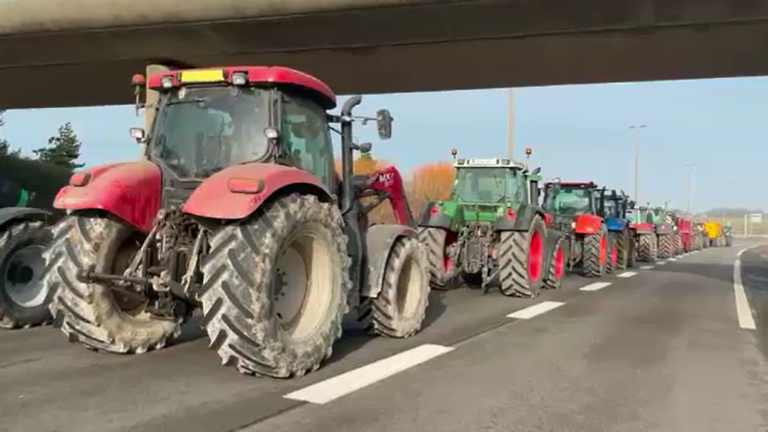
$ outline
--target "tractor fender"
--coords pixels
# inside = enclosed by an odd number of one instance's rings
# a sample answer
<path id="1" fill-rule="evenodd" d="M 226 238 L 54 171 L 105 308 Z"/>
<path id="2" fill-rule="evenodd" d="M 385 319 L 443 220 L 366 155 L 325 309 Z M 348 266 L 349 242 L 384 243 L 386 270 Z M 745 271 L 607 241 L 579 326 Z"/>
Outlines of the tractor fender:
<path id="1" fill-rule="evenodd" d="M 660 223 L 655 225 L 655 230 L 657 234 L 672 234 L 674 231 L 673 226 L 670 224 L 664 223 Z"/>
<path id="2" fill-rule="evenodd" d="M 214 174 L 199 185 L 183 205 L 181 210 L 189 214 L 213 219 L 234 220 L 246 218 L 259 208 L 270 197 L 278 193 L 298 192 L 318 196 L 322 202 L 334 202 L 335 199 L 317 177 L 306 171 L 292 167 L 269 163 L 248 163 L 228 167 Z"/>
<path id="3" fill-rule="evenodd" d="M 42 209 L 23 207 L 10 207 L 6 208 L 0 208 L 0 230 L 6 225 L 14 221 L 30 220 L 39 221 L 46 221 L 49 216 L 53 215 L 53 213 Z"/>
<path id="4" fill-rule="evenodd" d="M 630 229 L 636 230 L 635 231 L 640 234 L 649 233 L 654 233 L 654 227 L 652 224 L 648 223 L 629 223 Z"/>
<path id="5" fill-rule="evenodd" d="M 595 234 L 599 231 L 601 223 L 603 225 L 603 219 L 599 216 L 587 213 L 583 213 L 576 216 L 574 220 L 575 223 L 574 228 L 574 232 L 578 234 L 586 235 Z"/>
<path id="6" fill-rule="evenodd" d="M 367 253 L 365 261 L 367 263 L 365 271 L 366 276 L 361 291 L 361 297 L 377 297 L 382 288 L 385 268 L 390 254 L 397 239 L 401 237 L 410 237 L 417 238 L 417 231 L 410 227 L 402 225 L 386 224 L 380 224 L 369 227 L 366 233 L 366 249 Z"/>
<path id="7" fill-rule="evenodd" d="M 612 217 L 605 220 L 606 226 L 608 231 L 619 232 L 624 231 L 626 228 L 628 223 L 626 219 Z"/>
<path id="8" fill-rule="evenodd" d="M 443 211 L 443 202 L 439 201 L 433 201 L 425 203 L 419 216 L 418 227 L 439 228 L 449 230 L 452 224 L 452 218 Z"/>
<path id="9" fill-rule="evenodd" d="M 134 162 L 102 165 L 75 173 L 71 177 L 68 185 L 60 189 L 54 200 L 54 208 L 67 210 L 67 214 L 74 210 L 97 209 L 103 210 L 129 223 L 144 232 L 149 232 L 159 209 L 161 189 L 161 170 L 153 163 L 145 160 Z"/>
<path id="10" fill-rule="evenodd" d="M 553 230 L 548 230 L 544 244 L 542 260 L 542 270 L 544 275 L 548 274 L 549 269 L 551 265 L 555 247 L 559 241 L 564 240 L 565 237 L 563 233 Z M 564 254 L 564 259 L 567 259 L 568 253 L 565 249 L 566 245 L 562 245 Z"/>
<path id="11" fill-rule="evenodd" d="M 538 215 L 546 222 L 546 215 L 540 208 L 525 204 L 521 204 L 515 213 L 513 218 L 509 218 L 506 214 L 497 219 L 494 224 L 494 230 L 499 231 L 528 231 L 535 216 Z"/>

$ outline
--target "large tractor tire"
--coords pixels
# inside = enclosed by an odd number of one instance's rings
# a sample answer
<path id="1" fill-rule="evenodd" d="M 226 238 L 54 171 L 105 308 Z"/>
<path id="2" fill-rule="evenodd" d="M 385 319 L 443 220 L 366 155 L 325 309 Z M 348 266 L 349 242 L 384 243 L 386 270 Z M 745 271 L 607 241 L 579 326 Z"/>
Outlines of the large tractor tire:
<path id="1" fill-rule="evenodd" d="M 439 228 L 419 228 L 418 234 L 419 240 L 426 250 L 426 255 L 429 271 L 429 278 L 431 287 L 436 290 L 445 290 L 449 288 L 448 271 L 451 264 L 446 256 L 445 245 L 447 235 L 447 231 Z"/>
<path id="2" fill-rule="evenodd" d="M 733 238 L 732 236 L 729 236 L 725 237 L 725 246 L 727 247 L 731 247 L 733 244 Z"/>
<path id="3" fill-rule="evenodd" d="M 626 270 L 632 260 L 633 248 L 631 243 L 632 241 L 629 230 L 626 229 L 614 234 L 614 244 L 617 254 L 615 267 L 617 271 L 621 271 Z"/>
<path id="4" fill-rule="evenodd" d="M 0 328 L 8 329 L 41 325 L 50 322 L 51 316 L 48 306 L 52 296 L 52 291 L 46 289 L 40 282 L 45 264 L 43 252 L 49 245 L 52 239 L 51 229 L 42 222 L 36 221 L 17 221 L 4 226 L 0 231 Z"/>
<path id="5" fill-rule="evenodd" d="M 664 259 L 668 259 L 673 257 L 675 248 L 674 236 L 670 234 L 663 234 L 658 236 L 658 258 Z"/>
<path id="6" fill-rule="evenodd" d="M 677 256 L 681 255 L 685 252 L 683 248 L 682 238 L 680 234 L 675 234 L 674 237 L 674 245 L 675 243 L 674 251 L 674 255 Z"/>
<path id="7" fill-rule="evenodd" d="M 582 254 L 584 276 L 595 278 L 601 277 L 607 272 L 609 264 L 609 256 L 610 240 L 607 234 L 606 226 L 601 224 L 596 234 L 585 235 Z"/>
<path id="8" fill-rule="evenodd" d="M 383 285 L 381 290 L 377 297 L 363 299 L 362 311 L 360 319 L 368 333 L 393 338 L 405 338 L 416 334 L 421 328 L 426 315 L 430 290 L 429 279 L 429 266 L 425 255 L 418 241 L 412 238 L 400 237 L 393 246 L 385 267 Z"/>
<path id="9" fill-rule="evenodd" d="M 142 296 L 126 294 L 113 290 L 110 283 L 86 283 L 77 278 L 77 274 L 90 268 L 99 273 L 122 274 L 140 248 L 143 238 L 140 232 L 109 217 L 90 214 L 82 214 L 69 217 L 54 227 L 52 246 L 45 252 L 46 266 L 42 282 L 47 290 L 56 290 L 50 308 L 56 325 L 74 342 L 79 342 L 89 348 L 116 353 L 140 353 L 164 347 L 169 338 L 180 333 L 180 320 L 162 318 L 147 312 L 148 301 Z"/>
<path id="10" fill-rule="evenodd" d="M 501 293 L 507 296 L 534 297 L 539 295 L 542 287 L 545 271 L 542 267 L 543 261 L 544 244 L 546 233 L 546 227 L 542 218 L 536 214 L 527 231 L 520 231 L 502 232 L 499 247 L 499 282 Z"/>
<path id="11" fill-rule="evenodd" d="M 563 244 L 564 240 L 560 237 L 552 248 L 549 267 L 546 276 L 543 281 L 543 287 L 546 289 L 559 289 L 562 285 L 563 278 L 565 274 L 566 263 L 565 256 L 565 252 L 563 249 Z"/>
<path id="12" fill-rule="evenodd" d="M 331 355 L 334 342 L 342 335 L 342 317 L 348 310 L 347 298 L 353 285 L 349 277 L 351 261 L 347 254 L 347 238 L 342 229 L 343 223 L 341 213 L 333 204 L 320 202 L 316 196 L 295 193 L 279 197 L 268 203 L 252 217 L 241 223 L 227 225 L 214 234 L 211 240 L 211 250 L 203 265 L 204 283 L 198 296 L 202 302 L 204 315 L 201 322 L 210 339 L 210 348 L 218 352 L 224 365 L 234 365 L 240 373 L 281 378 L 298 377 L 315 370 Z"/>
<path id="13" fill-rule="evenodd" d="M 607 254 L 608 258 L 605 271 L 605 274 L 612 274 L 618 270 L 618 249 L 616 243 L 616 237 L 615 233 L 610 232 L 607 236 L 608 240 L 608 247 Z"/>
<path id="14" fill-rule="evenodd" d="M 645 234 L 640 234 L 638 242 L 638 257 L 640 261 L 645 262 L 653 263 L 657 261 L 658 257 L 657 240 L 656 235 L 652 233 Z"/>

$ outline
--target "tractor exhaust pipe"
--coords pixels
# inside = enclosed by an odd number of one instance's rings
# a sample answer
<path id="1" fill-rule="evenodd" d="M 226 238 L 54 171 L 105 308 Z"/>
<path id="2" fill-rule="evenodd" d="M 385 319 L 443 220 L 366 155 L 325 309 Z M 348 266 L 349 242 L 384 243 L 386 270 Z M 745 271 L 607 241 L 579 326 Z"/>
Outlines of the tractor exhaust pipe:
<path id="1" fill-rule="evenodd" d="M 353 109 L 362 102 L 362 96 L 356 95 L 348 99 L 344 104 L 341 111 L 341 144 L 342 160 L 342 195 L 341 199 L 342 205 L 342 215 L 347 213 L 353 208 L 354 194 L 353 185 L 351 181 L 353 174 L 353 151 L 354 147 L 353 138 L 353 119 L 351 118 Z"/>

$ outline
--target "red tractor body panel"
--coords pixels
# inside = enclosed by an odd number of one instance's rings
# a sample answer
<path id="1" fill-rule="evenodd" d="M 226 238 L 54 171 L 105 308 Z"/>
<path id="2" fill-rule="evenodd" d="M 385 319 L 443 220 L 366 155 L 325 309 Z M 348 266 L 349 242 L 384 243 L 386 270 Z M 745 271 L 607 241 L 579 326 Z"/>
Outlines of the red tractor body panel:
<path id="1" fill-rule="evenodd" d="M 306 73 L 286 67 L 274 66 L 228 66 L 224 67 L 214 67 L 204 68 L 208 70 L 222 70 L 227 81 L 233 73 L 240 72 L 247 74 L 249 83 L 267 83 L 271 85 L 287 84 L 304 88 L 313 92 L 320 96 L 322 106 L 327 110 L 335 108 L 336 104 L 336 95 L 327 85 L 318 79 Z M 173 70 L 150 75 L 147 80 L 147 86 L 152 89 L 162 89 L 162 78 L 167 76 L 171 78 L 174 86 L 180 85 L 179 74 L 185 70 Z"/>
<path id="2" fill-rule="evenodd" d="M 582 213 L 574 217 L 575 225 L 574 232 L 580 234 L 596 234 L 600 227 L 604 220 L 599 216 L 591 214 L 586 213 Z"/>
<path id="3" fill-rule="evenodd" d="M 678 229 L 678 234 L 680 235 L 681 241 L 683 248 L 687 251 L 691 249 L 692 243 L 692 238 L 691 234 L 692 222 L 689 220 L 684 218 L 678 217 L 675 222 Z"/>
<path id="4" fill-rule="evenodd" d="M 161 177 L 159 168 L 153 163 L 146 161 L 101 165 L 73 174 L 70 180 L 70 184 L 59 191 L 54 201 L 54 208 L 69 210 L 100 209 L 108 212 L 129 223 L 144 232 L 149 232 L 160 206 Z"/>
<path id="5" fill-rule="evenodd" d="M 642 222 L 644 223 L 631 223 L 629 224 L 630 228 L 637 230 L 653 232 L 655 227 L 653 223 Z"/>
<path id="6" fill-rule="evenodd" d="M 270 163 L 250 163 L 228 167 L 214 174 L 198 186 L 181 208 L 184 213 L 210 218 L 231 220 L 242 219 L 250 215 L 269 197 L 277 191 L 289 187 L 296 187 L 298 191 L 319 195 L 326 199 L 330 199 L 331 195 L 317 177 L 301 169 Z"/>

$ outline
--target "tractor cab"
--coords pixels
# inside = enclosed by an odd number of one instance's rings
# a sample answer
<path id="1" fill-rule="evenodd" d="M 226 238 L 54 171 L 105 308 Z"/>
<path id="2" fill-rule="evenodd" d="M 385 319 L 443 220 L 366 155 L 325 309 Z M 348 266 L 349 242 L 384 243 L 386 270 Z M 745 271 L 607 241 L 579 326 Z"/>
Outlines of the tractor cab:
<path id="1" fill-rule="evenodd" d="M 581 214 L 597 214 L 600 206 L 597 185 L 593 182 L 572 182 L 556 181 L 545 184 L 544 193 L 543 209 L 548 213 L 554 214 L 556 216 L 573 218 Z"/>
<path id="2" fill-rule="evenodd" d="M 254 66 L 250 67 L 231 67 L 164 72 L 150 76 L 147 81 L 140 75 L 133 77 L 138 106 L 155 111 L 150 131 L 137 128 L 131 130 L 132 136 L 146 146 L 146 156 L 175 178 L 182 180 L 200 181 L 228 167 L 253 162 L 272 163 L 299 168 L 314 175 L 330 190 L 335 190 L 336 181 L 330 123 L 341 122 L 340 116 L 329 115 L 326 111 L 336 107 L 336 96 L 324 83 L 304 73 L 283 67 Z M 376 120 L 381 140 L 391 137 L 391 116 L 387 110 L 380 110 L 375 118 L 364 118 L 363 121 Z M 145 107 L 140 101 L 141 90 L 145 85 L 161 94 L 157 104 Z"/>
<path id="3" fill-rule="evenodd" d="M 477 159 L 459 158 L 454 162 L 455 176 L 450 199 L 460 205 L 475 207 L 479 208 L 485 206 L 490 208 L 503 207 L 515 209 L 522 203 L 529 203 L 528 178 L 530 174 L 525 165 L 505 158 Z M 493 218 L 496 211 L 491 211 L 486 218 Z"/>

